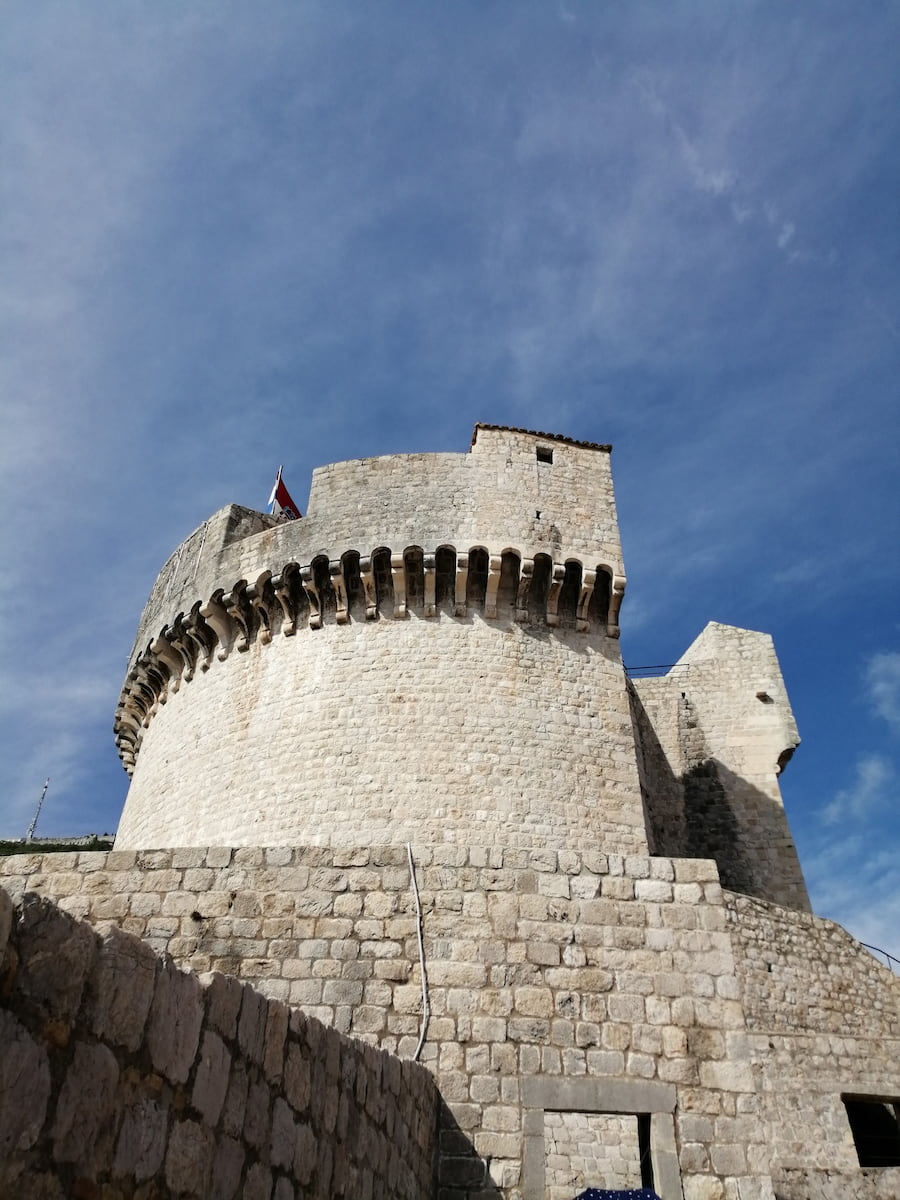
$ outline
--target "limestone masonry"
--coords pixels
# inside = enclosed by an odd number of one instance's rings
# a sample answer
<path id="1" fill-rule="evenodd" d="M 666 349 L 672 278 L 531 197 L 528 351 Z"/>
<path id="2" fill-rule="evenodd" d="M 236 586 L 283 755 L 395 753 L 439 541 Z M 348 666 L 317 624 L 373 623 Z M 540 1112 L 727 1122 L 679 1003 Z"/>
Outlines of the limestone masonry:
<path id="1" fill-rule="evenodd" d="M 212 516 L 178 548 L 158 577 L 141 619 L 116 715 L 116 742 L 132 780 L 113 851 L 18 855 L 0 860 L 0 881 L 20 908 L 0 908 L 5 955 L 0 993 L 0 1180 L 22 1197 L 437 1197 L 441 1200 L 568 1200 L 586 1187 L 654 1187 L 663 1200 L 895 1200 L 900 1194 L 900 988 L 896 977 L 839 927 L 812 915 L 777 780 L 799 739 L 770 637 L 712 622 L 664 676 L 629 680 L 617 641 L 625 582 L 607 445 L 478 424 L 468 454 L 396 455 L 317 469 L 305 517 L 291 523 L 233 505 Z"/>

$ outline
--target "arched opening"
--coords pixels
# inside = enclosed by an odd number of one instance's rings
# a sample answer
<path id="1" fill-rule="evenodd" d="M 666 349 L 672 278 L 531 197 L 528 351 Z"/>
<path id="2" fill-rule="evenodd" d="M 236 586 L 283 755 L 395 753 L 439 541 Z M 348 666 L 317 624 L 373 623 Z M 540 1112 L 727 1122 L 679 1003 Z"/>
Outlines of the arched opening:
<path id="1" fill-rule="evenodd" d="M 480 547 L 476 547 L 469 550 L 468 561 L 468 572 L 466 594 L 466 600 L 467 608 L 470 613 L 475 610 L 483 611 L 484 607 L 489 566 L 489 556 L 486 550 Z"/>
<path id="2" fill-rule="evenodd" d="M 514 615 L 520 575 L 520 557 L 515 551 L 507 550 L 502 554 L 500 577 L 497 594 L 497 610 L 499 616 L 510 616 Z"/>
<path id="3" fill-rule="evenodd" d="M 372 558 L 372 564 L 378 612 L 383 616 L 392 617 L 394 609 L 394 593 L 391 569 L 391 553 L 389 549 L 382 547 L 374 551 Z"/>
<path id="4" fill-rule="evenodd" d="M 452 613 L 455 593 L 456 563 L 456 552 L 453 547 L 443 546 L 436 551 L 435 558 L 435 604 L 437 609 Z"/>
<path id="5" fill-rule="evenodd" d="M 590 601 L 588 612 L 589 629 L 593 632 L 605 633 L 608 621 L 611 589 L 611 574 L 607 568 L 599 564 L 596 570 L 596 579 Z"/>
<path id="6" fill-rule="evenodd" d="M 353 619 L 364 620 L 366 611 L 365 594 L 360 572 L 360 554 L 356 551 L 348 551 L 341 557 L 342 571 L 347 597 L 348 612 Z"/>
<path id="7" fill-rule="evenodd" d="M 544 622 L 546 618 L 546 608 L 549 585 L 552 571 L 552 559 L 546 554 L 536 554 L 534 560 L 534 565 L 531 584 L 528 592 L 527 609 L 529 621 L 533 623 Z"/>
<path id="8" fill-rule="evenodd" d="M 576 560 L 568 560 L 565 565 L 565 572 L 559 599 L 558 609 L 559 627 L 575 629 L 576 625 L 577 609 L 581 591 L 582 577 L 582 564 Z"/>
<path id="9" fill-rule="evenodd" d="M 404 553 L 404 567 L 406 591 L 407 612 L 415 612 L 421 615 L 424 609 L 424 556 L 421 547 L 413 546 L 406 549 Z"/>
<path id="10" fill-rule="evenodd" d="M 337 604 L 335 593 L 331 581 L 328 557 L 321 555 L 315 558 L 311 564 L 313 581 L 319 598 L 322 621 L 335 619 Z"/>

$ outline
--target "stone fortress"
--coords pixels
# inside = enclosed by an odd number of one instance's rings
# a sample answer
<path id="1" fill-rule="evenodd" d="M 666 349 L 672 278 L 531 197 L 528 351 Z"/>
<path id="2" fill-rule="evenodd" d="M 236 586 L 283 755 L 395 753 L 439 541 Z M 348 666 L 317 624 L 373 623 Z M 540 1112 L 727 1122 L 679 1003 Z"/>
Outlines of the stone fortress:
<path id="1" fill-rule="evenodd" d="M 189 536 L 163 568 L 143 613 L 115 718 L 116 744 L 132 780 L 113 851 L 7 857 L 0 880 L 12 898 L 0 912 L 0 948 L 6 946 L 0 1018 L 7 1053 L 0 1080 L 44 1079 L 28 1102 L 0 1115 L 1 1177 L 22 1196 L 436 1197 L 440 1200 L 567 1200 L 587 1186 L 655 1188 L 662 1200 L 895 1200 L 900 1194 L 900 982 L 838 926 L 812 915 L 777 780 L 799 739 L 770 637 L 712 623 L 664 676 L 628 679 L 617 640 L 625 580 L 607 445 L 478 424 L 468 454 L 395 455 L 316 469 L 305 517 L 288 522 L 231 504 Z"/>

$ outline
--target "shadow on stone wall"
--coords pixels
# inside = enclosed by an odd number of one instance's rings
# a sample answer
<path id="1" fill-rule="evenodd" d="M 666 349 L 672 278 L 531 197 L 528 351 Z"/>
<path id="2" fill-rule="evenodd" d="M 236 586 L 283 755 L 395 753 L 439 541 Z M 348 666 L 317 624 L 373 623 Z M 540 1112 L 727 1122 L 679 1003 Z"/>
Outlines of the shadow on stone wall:
<path id="1" fill-rule="evenodd" d="M 439 1173 L 438 1178 L 441 1200 L 459 1200 L 464 1196 L 471 1200 L 502 1200 L 502 1194 L 491 1180 L 491 1157 L 482 1158 L 478 1155 L 467 1133 L 462 1130 L 453 1114 L 443 1100 L 439 1098 Z"/>
<path id="2" fill-rule="evenodd" d="M 434 1079 L 424 1067 L 348 1037 L 228 976 L 188 974 L 115 926 L 99 932 L 31 893 L 16 907 L 0 889 L 0 1193 L 28 1200 L 107 1196 L 162 1200 L 178 1197 L 352 1198 L 421 1200 L 435 1194 L 439 1146 L 443 1147 L 441 1196 L 499 1198 L 484 1162 L 441 1100 Z"/>
<path id="3" fill-rule="evenodd" d="M 632 712 L 640 759 L 640 770 L 649 845 L 654 856 L 712 859 L 716 862 L 723 888 L 809 912 L 808 896 L 782 804 L 714 758 L 703 756 L 681 775 L 675 775 L 638 695 L 632 690 Z"/>

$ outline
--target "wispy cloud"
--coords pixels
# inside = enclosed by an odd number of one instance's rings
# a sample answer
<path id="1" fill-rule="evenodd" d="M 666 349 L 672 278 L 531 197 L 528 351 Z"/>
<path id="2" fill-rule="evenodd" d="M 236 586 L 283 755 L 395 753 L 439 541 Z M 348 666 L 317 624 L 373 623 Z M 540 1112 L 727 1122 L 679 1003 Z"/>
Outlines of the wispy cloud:
<path id="1" fill-rule="evenodd" d="M 887 758 L 877 753 L 863 756 L 856 764 L 854 779 L 849 787 L 839 790 L 832 801 L 823 809 L 822 818 L 826 825 L 833 825 L 840 821 L 858 821 L 875 813 L 879 807 L 887 804 L 891 798 L 889 789 L 895 778 L 894 768 Z"/>
<path id="2" fill-rule="evenodd" d="M 895 732 L 900 733 L 900 652 L 881 652 L 872 656 L 867 664 L 865 676 L 869 697 L 874 709 L 891 727 Z"/>

